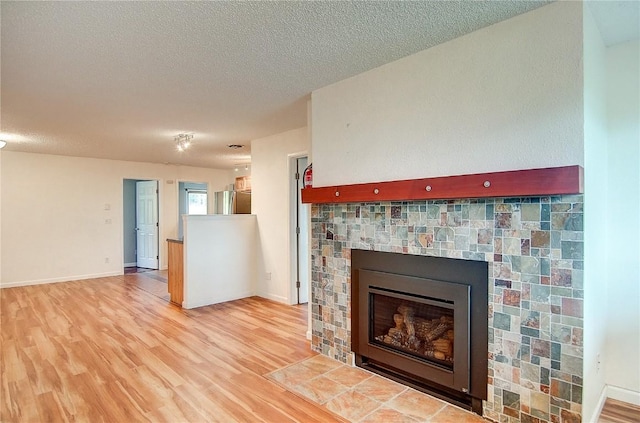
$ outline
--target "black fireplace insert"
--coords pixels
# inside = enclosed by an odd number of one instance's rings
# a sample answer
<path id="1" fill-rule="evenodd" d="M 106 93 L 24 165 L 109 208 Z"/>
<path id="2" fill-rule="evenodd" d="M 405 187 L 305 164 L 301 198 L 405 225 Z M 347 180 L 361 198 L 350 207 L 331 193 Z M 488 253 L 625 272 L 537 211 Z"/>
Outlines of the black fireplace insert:
<path id="1" fill-rule="evenodd" d="M 488 334 L 488 266 L 486 262 L 360 250 L 351 250 L 352 296 L 352 350 L 355 354 L 357 365 L 416 388 L 482 415 L 482 400 L 487 400 Z"/>

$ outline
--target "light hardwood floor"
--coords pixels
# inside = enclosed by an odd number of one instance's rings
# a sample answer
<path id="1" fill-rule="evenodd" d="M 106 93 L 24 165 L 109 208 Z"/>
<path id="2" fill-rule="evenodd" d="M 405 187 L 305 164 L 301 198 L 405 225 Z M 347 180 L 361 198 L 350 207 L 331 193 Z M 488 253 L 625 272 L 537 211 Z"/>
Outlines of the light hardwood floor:
<path id="1" fill-rule="evenodd" d="M 143 274 L 0 290 L 0 380 L 0 422 L 56 422 L 60 421 L 115 422 L 151 421 L 164 422 L 334 422 L 343 420 L 324 409 L 289 392 L 265 378 L 265 374 L 314 355 L 306 338 L 306 308 L 286 306 L 259 298 L 252 298 L 191 310 L 181 310 L 142 288 Z"/>
<path id="2" fill-rule="evenodd" d="M 315 355 L 306 340 L 306 307 L 289 307 L 256 297 L 192 310 L 183 310 L 168 303 L 164 290 L 165 274 L 141 274 L 0 290 L 0 422 L 138 422 L 344 422 L 324 408 L 287 391 L 263 376 L 271 372 Z M 598 423 L 640 422 L 640 408 L 608 399 Z"/>
<path id="3" fill-rule="evenodd" d="M 600 423 L 635 423 L 640 422 L 640 406 L 637 406 L 613 399 L 607 399 L 604 407 L 598 421 Z"/>

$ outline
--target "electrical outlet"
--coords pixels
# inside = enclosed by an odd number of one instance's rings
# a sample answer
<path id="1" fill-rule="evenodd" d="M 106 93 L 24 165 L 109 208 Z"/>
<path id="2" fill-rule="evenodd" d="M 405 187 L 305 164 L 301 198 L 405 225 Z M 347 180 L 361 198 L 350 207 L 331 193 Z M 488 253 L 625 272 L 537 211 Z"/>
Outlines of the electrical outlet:
<path id="1" fill-rule="evenodd" d="M 596 357 L 596 370 L 599 371 L 601 367 L 601 358 L 599 352 Z"/>
<path id="2" fill-rule="evenodd" d="M 265 280 L 271 280 L 271 272 L 267 272 L 266 274 L 265 272 Z"/>
<path id="3" fill-rule="evenodd" d="M 110 261 L 109 257 L 106 257 L 105 260 L 105 264 L 111 263 L 110 262 Z"/>

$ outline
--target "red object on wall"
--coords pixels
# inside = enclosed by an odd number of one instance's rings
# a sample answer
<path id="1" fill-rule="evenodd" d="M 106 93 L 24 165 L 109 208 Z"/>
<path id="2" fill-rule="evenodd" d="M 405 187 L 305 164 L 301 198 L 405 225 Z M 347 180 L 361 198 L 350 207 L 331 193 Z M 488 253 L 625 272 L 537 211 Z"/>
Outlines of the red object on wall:
<path id="1" fill-rule="evenodd" d="M 312 169 L 312 164 L 309 164 L 306 168 L 303 173 L 303 176 L 304 188 L 310 188 L 313 186 Z"/>

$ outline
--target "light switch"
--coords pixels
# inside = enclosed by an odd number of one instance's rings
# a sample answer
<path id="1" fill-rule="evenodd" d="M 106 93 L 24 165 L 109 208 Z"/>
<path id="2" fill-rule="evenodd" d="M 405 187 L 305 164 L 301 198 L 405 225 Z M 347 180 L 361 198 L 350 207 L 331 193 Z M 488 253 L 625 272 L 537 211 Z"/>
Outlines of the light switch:
<path id="1" fill-rule="evenodd" d="M 104 205 L 104 209 L 105 211 L 109 211 L 110 209 L 110 204 L 106 203 Z"/>

